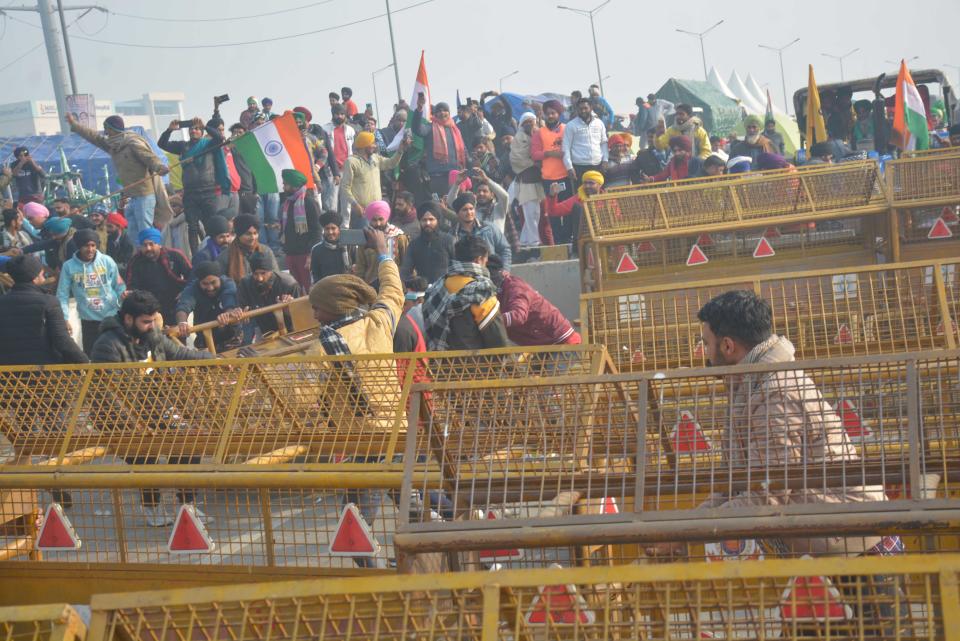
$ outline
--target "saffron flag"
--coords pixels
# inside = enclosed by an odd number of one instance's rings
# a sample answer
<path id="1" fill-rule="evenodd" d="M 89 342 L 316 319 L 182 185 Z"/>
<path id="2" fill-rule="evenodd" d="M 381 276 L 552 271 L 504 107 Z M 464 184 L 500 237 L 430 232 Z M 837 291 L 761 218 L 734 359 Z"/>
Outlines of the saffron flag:
<path id="1" fill-rule="evenodd" d="M 825 122 L 821 110 L 820 97 L 814 75 L 814 71 L 812 65 L 808 65 L 808 91 L 806 105 L 806 123 L 805 138 L 808 151 L 812 145 L 818 142 L 823 142 L 827 140 Z"/>
<path id="2" fill-rule="evenodd" d="M 406 123 L 404 135 L 407 129 L 409 129 L 412 121 L 412 111 L 416 111 L 420 92 L 424 94 L 425 102 L 423 113 L 423 119 L 428 122 L 431 122 L 430 108 L 432 104 L 429 83 L 425 63 L 425 54 L 422 50 L 417 74 L 410 101 L 408 102 L 411 112 L 408 116 Z M 396 134 L 388 147 L 387 151 L 392 153 L 398 149 L 400 144 L 405 136 Z M 414 148 L 417 149 L 417 137 L 414 137 Z"/>
<path id="3" fill-rule="evenodd" d="M 312 162 L 292 112 L 287 111 L 283 115 L 255 128 L 233 141 L 236 150 L 243 159 L 255 178 L 259 193 L 279 193 L 282 189 L 281 171 L 285 169 L 295 169 L 306 175 L 308 188 L 314 188 Z"/>
<path id="4" fill-rule="evenodd" d="M 896 88 L 894 115 L 892 130 L 892 142 L 902 150 L 921 150 L 929 148 L 929 136 L 924 106 L 920 95 L 904 60 L 901 61 Z"/>

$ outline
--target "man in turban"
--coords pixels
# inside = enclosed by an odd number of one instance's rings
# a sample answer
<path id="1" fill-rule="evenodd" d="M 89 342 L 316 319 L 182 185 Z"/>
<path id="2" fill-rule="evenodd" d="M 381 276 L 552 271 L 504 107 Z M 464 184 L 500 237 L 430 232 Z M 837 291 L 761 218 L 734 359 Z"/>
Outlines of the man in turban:
<path id="1" fill-rule="evenodd" d="M 239 309 L 253 310 L 280 303 L 288 302 L 304 295 L 304 290 L 291 275 L 277 271 L 275 262 L 271 262 L 265 254 L 254 253 L 249 258 L 250 273 L 239 280 L 238 288 Z M 253 318 L 262 335 L 279 330 L 276 318 L 273 314 L 263 314 Z M 293 329 L 292 320 L 288 310 L 284 310 L 285 325 L 288 331 Z"/>
<path id="2" fill-rule="evenodd" d="M 658 174 L 644 178 L 644 182 L 655 182 L 667 180 L 681 180 L 699 175 L 702 169 L 702 162 L 700 158 L 693 155 L 693 141 L 685 135 L 678 135 L 671 138 L 669 145 L 672 155 L 665 168 Z"/>
<path id="3" fill-rule="evenodd" d="M 304 289 L 310 286 L 311 281 L 309 263 L 311 249 L 321 239 L 320 214 L 320 206 L 315 194 L 307 189 L 307 177 L 300 171 L 293 169 L 285 169 L 281 172 L 284 199 L 279 209 L 280 219 L 281 237 L 287 266 L 290 273 Z"/>
<path id="4" fill-rule="evenodd" d="M 240 326 L 232 322 L 236 318 L 231 312 L 238 309 L 237 287 L 233 280 L 223 274 L 219 263 L 211 261 L 195 262 L 193 272 L 194 278 L 181 294 L 176 305 L 176 318 L 179 338 L 185 339 L 195 325 L 216 321 L 221 325 L 212 331 L 215 348 L 217 353 L 240 346 L 243 334 Z M 197 335 L 194 344 L 198 349 L 207 347 L 205 338 L 202 333 Z M 187 321 L 191 312 L 193 316 L 193 326 Z"/>
<path id="5" fill-rule="evenodd" d="M 128 224 L 126 218 L 118 212 L 112 212 L 107 215 L 105 225 L 107 233 L 106 252 L 116 263 L 120 274 L 126 274 L 128 264 L 135 251 L 134 243 L 130 240 L 127 230 Z"/>
<path id="6" fill-rule="evenodd" d="M 130 261 L 127 272 L 127 284 L 130 289 L 144 290 L 150 292 L 159 300 L 161 313 L 166 324 L 174 323 L 177 299 L 190 277 L 192 267 L 188 258 L 178 250 L 162 246 L 161 233 L 156 228 L 150 227 L 141 231 L 138 237 L 140 248 Z"/>
<path id="7" fill-rule="evenodd" d="M 730 158 L 741 156 L 749 157 L 752 165 L 756 164 L 761 153 L 775 154 L 780 152 L 771 141 L 761 132 L 762 124 L 760 118 L 754 115 L 749 115 L 744 119 L 745 133 L 744 139 L 739 141 L 731 146 L 729 154 Z"/>
<path id="8" fill-rule="evenodd" d="M 391 212 L 389 204 L 381 199 L 369 204 L 364 211 L 364 215 L 369 226 L 382 232 L 386 235 L 387 251 L 396 264 L 401 264 L 411 239 L 399 228 L 388 222 Z M 376 287 L 378 283 L 379 265 L 379 257 L 374 247 L 358 248 L 355 269 L 355 273 L 371 286 Z"/>
<path id="9" fill-rule="evenodd" d="M 354 226 L 361 220 L 351 220 L 351 215 L 358 219 L 363 215 L 366 208 L 371 202 L 382 200 L 381 172 L 392 170 L 399 165 L 403 154 L 409 145 L 407 139 L 402 139 L 397 152 L 393 156 L 385 158 L 378 153 L 374 134 L 368 131 L 362 131 L 356 135 L 354 146 L 355 153 L 347 159 L 340 187 L 340 193 L 342 201 L 341 213 L 345 227 Z"/>
<path id="10" fill-rule="evenodd" d="M 545 209 L 554 232 L 554 243 L 559 244 L 571 244 L 571 250 L 575 256 L 578 249 L 577 245 L 580 220 L 583 209 L 582 203 L 588 197 L 602 193 L 602 189 L 605 182 L 604 176 L 600 171 L 591 170 L 583 173 L 580 187 L 574 195 L 566 199 L 560 199 L 561 189 L 560 184 L 553 184 L 545 200 Z M 611 207 L 615 207 L 614 215 L 619 215 L 619 209 L 616 201 L 609 201 Z"/>

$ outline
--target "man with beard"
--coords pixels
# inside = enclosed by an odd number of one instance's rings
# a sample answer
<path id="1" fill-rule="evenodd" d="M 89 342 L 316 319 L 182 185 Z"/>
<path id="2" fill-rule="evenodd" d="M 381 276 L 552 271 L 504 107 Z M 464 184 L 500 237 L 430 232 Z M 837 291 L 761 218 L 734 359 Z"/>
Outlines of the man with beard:
<path id="1" fill-rule="evenodd" d="M 193 255 L 193 260 L 195 264 L 207 261 L 216 261 L 222 252 L 227 250 L 234 237 L 231 228 L 231 222 L 219 214 L 210 217 L 204 226 L 207 236 L 200 248 Z"/>
<path id="2" fill-rule="evenodd" d="M 69 318 L 69 298 L 73 295 L 77 304 L 77 310 L 81 325 L 82 340 L 84 351 L 89 355 L 99 332 L 100 324 L 104 319 L 117 314 L 126 286 L 112 257 L 98 251 L 99 239 L 95 231 L 87 229 L 76 232 L 74 239 L 77 249 L 74 255 L 63 264 L 57 288 L 57 295 L 65 318 Z M 68 321 L 67 328 L 73 333 Z"/>
<path id="3" fill-rule="evenodd" d="M 157 142 L 161 149 L 178 155 L 182 164 L 183 206 L 188 228 L 189 243 L 191 251 L 196 251 L 200 241 L 200 224 L 218 212 L 218 199 L 216 191 L 219 186 L 227 194 L 230 189 L 230 182 L 223 153 L 210 150 L 223 143 L 224 139 L 217 126 L 219 122 L 212 120 L 205 127 L 201 118 L 194 118 L 189 126 L 189 141 L 171 141 L 169 136 L 180 128 L 180 120 L 173 120 Z"/>
<path id="4" fill-rule="evenodd" d="M 235 316 L 230 313 L 239 308 L 236 283 L 228 277 L 223 275 L 218 262 L 206 261 L 194 264 L 194 280 L 182 291 L 176 307 L 176 317 L 179 337 L 183 340 L 189 336 L 193 326 L 217 320 L 221 326 L 212 331 L 216 352 L 220 353 L 239 346 L 242 340 L 242 328 L 238 325 L 229 323 Z M 206 347 L 206 339 L 202 333 L 198 333 L 194 344 L 199 349 Z M 193 325 L 187 320 L 192 312 Z"/>
<path id="5" fill-rule="evenodd" d="M 407 117 L 407 111 L 401 107 L 392 116 L 386 127 L 379 130 L 382 140 L 386 146 L 390 146 L 393 141 L 395 136 L 402 133 L 405 128 Z"/>
<path id="6" fill-rule="evenodd" d="M 198 350 L 181 345 L 163 333 L 157 321 L 157 313 L 160 309 L 160 303 L 151 293 L 143 291 L 130 291 L 121 305 L 118 313 L 105 319 L 101 325 L 101 332 L 92 348 L 91 361 L 101 363 L 154 362 L 209 359 L 214 357 L 210 352 Z M 142 489 L 141 494 L 142 509 L 148 525 L 152 527 L 165 527 L 173 524 L 174 518 L 164 510 L 159 489 Z M 193 490 L 177 489 L 177 499 L 181 504 L 193 504 L 195 499 Z M 175 456 L 167 460 L 167 464 L 198 464 L 201 457 Z M 136 465 L 153 464 L 158 461 L 152 457 L 127 457 L 125 462 Z M 166 426 L 161 416 L 155 416 L 150 425 L 155 429 L 161 429 Z M 207 522 L 207 516 L 197 507 L 196 516 Z M 157 389 L 157 395 L 162 396 L 162 389 Z M 102 402 L 109 403 L 108 397 Z"/>
<path id="7" fill-rule="evenodd" d="M 305 107 L 299 106 L 293 109 L 294 117 L 303 139 L 304 145 L 311 160 L 311 168 L 314 184 L 318 189 L 322 182 L 324 170 L 328 173 L 329 156 L 325 136 L 323 140 L 313 132 L 318 131 L 325 135 L 321 126 L 311 130 L 310 122 L 313 114 Z M 277 222 L 275 219 L 270 222 Z"/>
<path id="8" fill-rule="evenodd" d="M 340 188 L 343 205 L 340 210 L 345 227 L 350 227 L 352 222 L 358 222 L 368 205 L 382 198 L 381 171 L 390 171 L 399 165 L 408 144 L 406 139 L 402 140 L 396 153 L 391 157 L 385 158 L 378 153 L 374 135 L 366 130 L 356 135 L 354 146 L 355 153 L 347 159 Z"/>
<path id="9" fill-rule="evenodd" d="M 674 125 L 666 129 L 662 121 L 658 123 L 657 128 L 658 136 L 655 142 L 656 147 L 661 150 L 670 150 L 670 142 L 673 137 L 680 136 L 687 136 L 693 143 L 693 156 L 703 160 L 709 156 L 712 150 L 707 132 L 699 125 L 697 120 L 692 120 L 693 109 L 689 104 L 681 103 L 675 106 Z"/>
<path id="10" fill-rule="evenodd" d="M 369 226 L 383 233 L 386 240 L 387 252 L 389 256 L 396 264 L 400 264 L 408 247 L 409 239 L 402 230 L 388 222 L 390 215 L 390 206 L 386 201 L 378 200 L 369 204 L 365 209 L 364 214 Z M 355 274 L 376 289 L 378 285 L 379 266 L 381 258 L 373 247 L 358 248 L 355 270 Z"/>
<path id="11" fill-rule="evenodd" d="M 582 97 L 576 106 L 578 116 L 566 123 L 562 140 L 563 162 L 572 184 L 579 185 L 582 175 L 588 171 L 602 171 L 608 160 L 608 152 L 606 128 L 600 120 L 594 116 L 590 100 Z"/>
<path id="12" fill-rule="evenodd" d="M 119 273 L 125 274 L 130 260 L 135 252 L 135 248 L 127 233 L 127 222 L 124 216 L 116 212 L 111 212 L 107 217 L 105 224 L 107 234 L 106 253 L 116 262 Z"/>
<path id="13" fill-rule="evenodd" d="M 319 203 L 314 194 L 307 189 L 307 177 L 300 171 L 293 169 L 283 169 L 281 173 L 284 200 L 280 208 L 281 230 L 286 264 L 290 273 L 302 287 L 307 288 L 310 283 L 309 259 L 312 247 L 318 242 L 321 236 Z"/>
<path id="14" fill-rule="evenodd" d="M 533 112 L 526 112 L 520 116 L 519 128 L 510 147 L 509 159 L 512 172 L 515 176 L 513 191 L 523 213 L 523 224 L 519 240 L 520 247 L 534 247 L 540 245 L 539 229 L 541 212 L 541 202 L 544 197 L 540 168 L 532 156 L 532 139 L 540 134 L 535 130 L 536 118 Z"/>
<path id="15" fill-rule="evenodd" d="M 655 182 L 667 180 L 681 180 L 699 175 L 702 168 L 702 161 L 692 154 L 692 142 L 687 136 L 675 136 L 670 140 L 671 158 L 664 169 L 656 175 L 644 177 L 644 182 Z"/>
<path id="16" fill-rule="evenodd" d="M 341 220 L 339 214 L 332 212 L 327 212 L 320 217 L 319 222 L 323 235 L 322 240 L 311 249 L 310 260 L 310 266 L 312 281 L 314 284 L 326 276 L 351 273 L 351 264 L 347 246 L 339 243 Z"/>
<path id="17" fill-rule="evenodd" d="M 165 323 L 173 323 L 176 316 L 176 305 L 177 299 L 189 279 L 192 267 L 189 260 L 181 251 L 161 246 L 161 231 L 151 227 L 141 231 L 139 238 L 140 250 L 132 257 L 127 270 L 127 283 L 129 288 L 147 291 L 154 295 L 160 302 L 160 310 Z"/>
<path id="18" fill-rule="evenodd" d="M 556 183 L 560 184 L 559 196 L 561 200 L 571 197 L 574 193 L 574 187 L 563 164 L 563 151 L 562 144 L 565 126 L 560 120 L 563 108 L 558 100 L 547 100 L 543 105 L 544 126 L 537 130 L 531 141 L 531 156 L 534 161 L 541 163 L 542 186 L 545 193 L 549 192 L 552 184 Z"/>
<path id="19" fill-rule="evenodd" d="M 577 244 L 580 221 L 582 213 L 582 203 L 587 197 L 601 193 L 605 180 L 603 174 L 598 171 L 590 171 L 583 174 L 582 183 L 575 195 L 565 200 L 559 200 L 557 196 L 560 192 L 559 184 L 552 186 L 545 200 L 545 209 L 550 221 L 554 234 L 554 243 L 559 244 L 571 244 L 574 255 L 578 251 Z"/>
<path id="20" fill-rule="evenodd" d="M 402 282 L 408 282 L 416 275 L 430 284 L 446 273 L 449 263 L 454 258 L 454 237 L 438 228 L 441 215 L 439 203 L 430 201 L 421 205 L 416 209 L 420 227 L 420 233 L 410 243 L 404 255 L 400 268 Z"/>
<path id="21" fill-rule="evenodd" d="M 333 174 L 331 182 L 323 184 L 323 207 L 325 211 L 338 210 L 340 178 L 347 160 L 352 153 L 355 136 L 355 130 L 347 122 L 346 108 L 341 104 L 331 106 L 331 121 L 323 127 L 329 138 L 332 149 L 333 157 L 328 160 Z"/>
<path id="22" fill-rule="evenodd" d="M 414 197 L 412 193 L 404 191 L 395 193 L 393 206 L 390 221 L 398 227 L 412 240 L 416 239 L 420 232 L 420 225 L 417 214 L 417 210 L 414 203 Z"/>
<path id="23" fill-rule="evenodd" d="M 224 274 L 229 275 L 236 283 L 251 272 L 250 263 L 251 258 L 256 255 L 263 255 L 268 262 L 272 270 L 279 270 L 275 255 L 269 247 L 259 242 L 259 221 L 256 216 L 241 214 L 234 219 L 233 223 L 234 239 L 227 249 L 221 251 L 217 259 L 220 264 Z"/>
<path id="24" fill-rule="evenodd" d="M 730 149 L 730 158 L 741 156 L 750 157 L 752 165 L 756 165 L 759 156 L 763 153 L 773 154 L 778 152 L 773 143 L 765 136 L 760 132 L 761 128 L 761 122 L 758 116 L 750 115 L 744 119 L 745 133 L 744 139 L 732 145 Z"/>
<path id="25" fill-rule="evenodd" d="M 250 311 L 278 303 L 285 302 L 304 295 L 304 290 L 292 276 L 275 271 L 275 266 L 263 254 L 253 254 L 250 259 L 251 273 L 241 279 L 238 286 L 239 307 L 245 311 Z M 253 318 L 262 335 L 279 330 L 274 314 L 264 314 Z M 292 330 L 292 320 L 288 310 L 284 310 L 284 317 L 287 330 Z M 241 310 L 235 310 L 230 317 L 239 321 L 243 316 Z"/>
<path id="26" fill-rule="evenodd" d="M 424 155 L 427 171 L 430 177 L 430 192 L 441 196 L 448 187 L 448 176 L 451 171 L 464 169 L 466 165 L 466 151 L 460 131 L 450 116 L 449 104 L 440 101 L 434 106 L 432 123 L 425 120 L 424 111 L 427 106 L 422 91 L 418 96 L 417 108 L 412 117 L 411 129 L 424 140 Z"/>

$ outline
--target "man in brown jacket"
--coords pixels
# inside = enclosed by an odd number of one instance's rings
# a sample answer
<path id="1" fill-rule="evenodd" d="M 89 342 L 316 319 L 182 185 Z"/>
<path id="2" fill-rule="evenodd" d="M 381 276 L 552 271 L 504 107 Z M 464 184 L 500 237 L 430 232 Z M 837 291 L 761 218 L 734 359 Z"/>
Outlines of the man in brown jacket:
<path id="1" fill-rule="evenodd" d="M 116 114 L 104 120 L 104 135 L 81 125 L 72 114 L 68 114 L 67 119 L 72 130 L 89 142 L 110 154 L 118 173 L 118 182 L 124 186 L 124 192 L 129 199 L 124 209 L 124 215 L 128 222 L 128 234 L 130 238 L 137 239 L 141 230 L 154 226 L 154 215 L 157 205 L 158 189 L 162 189 L 162 183 L 158 177 L 167 174 L 169 170 L 143 137 L 125 129 L 123 119 Z"/>

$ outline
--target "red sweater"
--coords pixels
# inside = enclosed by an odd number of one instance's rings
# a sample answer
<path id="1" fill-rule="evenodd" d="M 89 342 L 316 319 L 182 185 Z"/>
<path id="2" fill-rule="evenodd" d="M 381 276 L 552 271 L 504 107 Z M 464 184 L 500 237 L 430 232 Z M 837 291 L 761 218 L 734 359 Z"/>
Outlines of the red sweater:
<path id="1" fill-rule="evenodd" d="M 549 345 L 579 342 L 577 334 L 570 323 L 557 308 L 523 280 L 513 275 L 506 275 L 499 291 L 500 311 L 509 339 L 521 346 L 542 345 Z"/>

